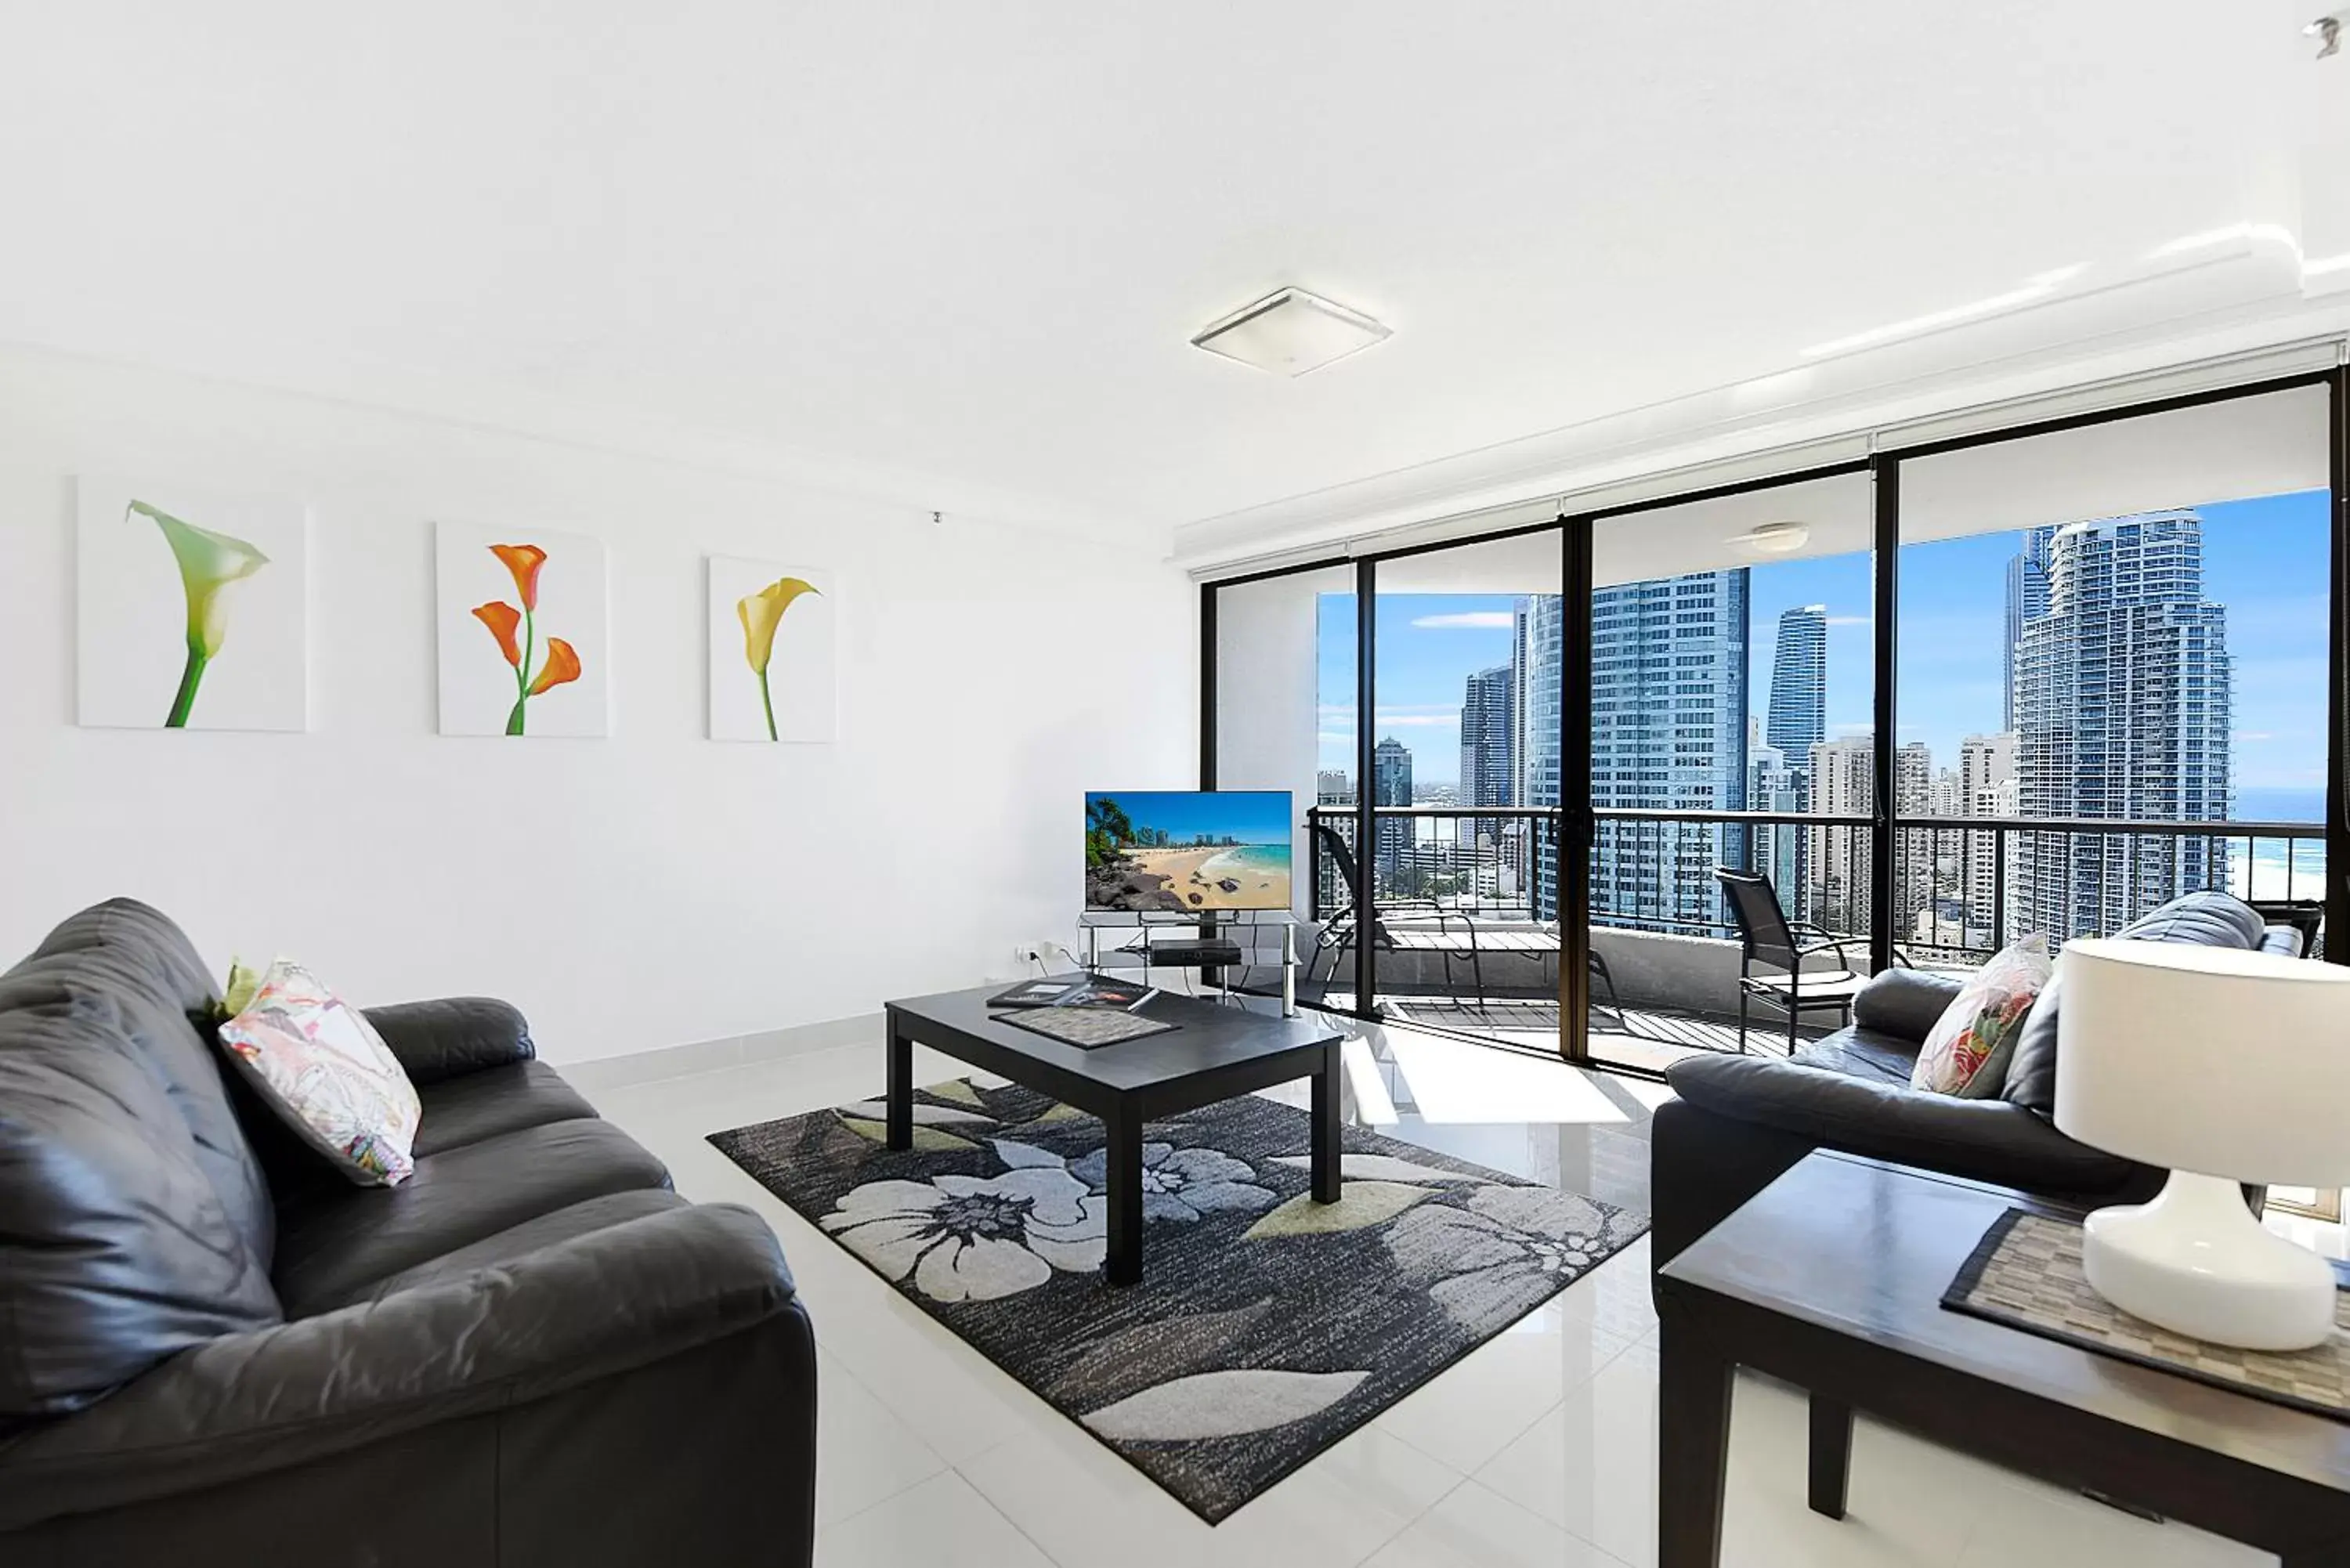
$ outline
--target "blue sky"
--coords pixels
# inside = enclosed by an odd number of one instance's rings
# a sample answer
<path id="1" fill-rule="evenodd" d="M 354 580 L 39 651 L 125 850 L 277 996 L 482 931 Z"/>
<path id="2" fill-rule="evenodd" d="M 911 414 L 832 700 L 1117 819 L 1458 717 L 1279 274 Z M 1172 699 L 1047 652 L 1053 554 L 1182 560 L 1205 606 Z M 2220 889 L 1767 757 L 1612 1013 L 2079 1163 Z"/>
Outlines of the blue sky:
<path id="1" fill-rule="evenodd" d="M 1290 843 L 1293 836 L 1291 798 L 1284 792 L 1199 792 L 1103 791 L 1088 792 L 1087 802 L 1105 797 L 1116 800 L 1137 828 L 1159 828 L 1180 841 L 1197 835 L 1229 836 L 1242 843 Z"/>
<path id="2" fill-rule="evenodd" d="M 2236 784 L 2240 790 L 2310 790 L 2324 784 L 2327 497 L 2317 491 L 2204 506 L 2206 594 L 2229 608 Z M 1926 741 L 1937 767 L 1954 765 L 1960 738 L 2000 727 L 2006 563 L 2016 551 L 2019 535 L 1999 534 L 1908 546 L 1901 557 L 1900 739 Z M 1378 730 L 1413 749 L 1416 781 L 1458 782 L 1459 711 L 1466 675 L 1509 659 L 1511 597 L 1383 595 L 1378 597 Z M 1871 573 L 1866 554 L 1761 565 L 1751 573 L 1750 709 L 1758 716 L 1766 708 L 1777 618 L 1787 607 L 1821 603 L 1828 609 L 1829 732 L 1866 731 L 1871 725 Z M 1324 595 L 1319 607 L 1320 765 L 1353 771 L 1354 604 L 1351 596 Z M 2270 815 L 2275 802 L 2241 802 L 2239 815 Z"/>

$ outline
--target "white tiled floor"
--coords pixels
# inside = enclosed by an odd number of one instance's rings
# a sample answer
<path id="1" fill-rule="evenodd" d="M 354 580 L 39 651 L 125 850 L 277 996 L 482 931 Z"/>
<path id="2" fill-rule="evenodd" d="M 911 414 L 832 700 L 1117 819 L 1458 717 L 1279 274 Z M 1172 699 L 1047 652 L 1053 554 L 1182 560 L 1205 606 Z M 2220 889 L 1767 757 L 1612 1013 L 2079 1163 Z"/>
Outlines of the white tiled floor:
<path id="1" fill-rule="evenodd" d="M 1655 1342 L 1645 1242 L 1627 1250 L 1212 1530 L 849 1259 L 702 1140 L 708 1132 L 872 1096 L 884 1084 L 879 1040 L 870 1044 L 598 1093 L 600 1107 L 666 1160 L 688 1197 L 748 1203 L 775 1225 L 815 1320 L 820 1350 L 819 1563 L 825 1568 L 1217 1568 L 1245 1563 L 1313 1568 L 1644 1568 L 1654 1562 Z M 1724 1560 L 1732 1568 L 2030 1568 L 2127 1563 L 2133 1568 L 2220 1568 L 2276 1561 L 2178 1526 L 2151 1524 L 1862 1420 L 1855 1446 L 1850 1516 L 1839 1525 L 1804 1507 L 1804 1406 L 1797 1393 L 1750 1377 L 1736 1394 Z M 1645 1198 L 1647 1113 L 1661 1090 L 1445 1039 L 1395 1031 L 1349 1053 L 1349 1114 L 1397 1137 L 1635 1205 Z M 917 1081 L 939 1081 L 968 1070 L 923 1051 Z"/>

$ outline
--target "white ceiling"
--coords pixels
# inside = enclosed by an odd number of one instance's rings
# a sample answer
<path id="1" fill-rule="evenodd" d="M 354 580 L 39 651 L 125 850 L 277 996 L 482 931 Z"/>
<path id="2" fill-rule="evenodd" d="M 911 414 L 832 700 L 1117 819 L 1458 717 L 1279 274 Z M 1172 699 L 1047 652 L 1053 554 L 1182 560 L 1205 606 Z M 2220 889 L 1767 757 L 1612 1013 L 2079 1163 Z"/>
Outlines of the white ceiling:
<path id="1" fill-rule="evenodd" d="M 927 504 L 1183 538 L 1210 552 L 1249 541 L 1268 503 L 1344 514 L 1360 483 L 1661 404 L 1691 430 L 1762 400 L 1843 396 L 1979 362 L 2249 316 L 2278 321 L 2350 273 L 2300 274 L 2303 239 L 2350 247 L 2350 56 L 2314 66 L 2296 31 L 2312 0 L 1741 4 L 1297 5 L 622 3 L 71 4 L 0 3 L 0 340 L 146 362 L 626 447 L 745 453 Z M 1300 284 L 1382 317 L 1393 340 L 1294 382 L 1187 347 L 1200 325 L 1282 284 Z M 1808 348 L 1982 302 L 1981 314 L 1843 355 Z"/>

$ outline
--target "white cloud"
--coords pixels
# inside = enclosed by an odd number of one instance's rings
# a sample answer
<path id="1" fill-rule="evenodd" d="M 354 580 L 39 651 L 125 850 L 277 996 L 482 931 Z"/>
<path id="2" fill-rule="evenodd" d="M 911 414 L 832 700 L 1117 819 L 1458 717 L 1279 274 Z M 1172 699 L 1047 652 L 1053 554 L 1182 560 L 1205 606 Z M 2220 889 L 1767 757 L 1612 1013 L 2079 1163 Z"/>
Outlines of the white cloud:
<path id="1" fill-rule="evenodd" d="M 2272 741 L 2277 737 L 2272 731 L 2234 731 L 2230 739 L 2239 742 L 2257 742 Z"/>
<path id="2" fill-rule="evenodd" d="M 1513 624 L 1513 611 L 1487 611 L 1443 613 L 1416 618 L 1409 624 L 1415 628 L 1436 629 L 1510 629 Z"/>
<path id="3" fill-rule="evenodd" d="M 1376 711 L 1376 722 L 1409 724 L 1434 722 L 1454 723 L 1458 722 L 1459 709 L 1458 704 L 1440 703 L 1382 705 Z M 1318 709 L 1319 716 L 1324 720 L 1352 722 L 1357 717 L 1357 709 L 1352 705 L 1326 705 Z"/>
<path id="4" fill-rule="evenodd" d="M 1873 618 L 1866 616 L 1845 615 L 1846 616 L 1831 616 L 1825 618 L 1824 624 L 1828 627 L 1866 627 L 1873 624 Z"/>

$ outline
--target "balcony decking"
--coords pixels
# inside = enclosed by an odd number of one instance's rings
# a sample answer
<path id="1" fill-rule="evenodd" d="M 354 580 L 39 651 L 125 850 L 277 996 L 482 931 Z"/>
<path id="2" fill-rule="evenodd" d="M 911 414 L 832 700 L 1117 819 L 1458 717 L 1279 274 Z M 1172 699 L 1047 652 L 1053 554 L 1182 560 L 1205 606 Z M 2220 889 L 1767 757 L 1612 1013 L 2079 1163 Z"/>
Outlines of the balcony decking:
<path id="1" fill-rule="evenodd" d="M 1683 1057 L 1706 1053 L 1737 1054 L 1741 1045 L 1736 1023 L 1683 1011 L 1627 1007 L 1620 1015 L 1603 1005 L 1592 1008 L 1589 1038 L 1591 1054 L 1598 1061 L 1659 1072 Z M 1555 1000 L 1493 998 L 1482 1004 L 1470 997 L 1399 994 L 1380 997 L 1386 1014 L 1397 1022 L 1554 1054 L 1559 1049 L 1561 1011 Z M 1784 1031 L 1775 1019 L 1758 1016 L 1746 1042 L 1749 1054 L 1777 1055 L 1784 1053 Z M 1815 1025 L 1799 1029 L 1799 1039 L 1814 1040 L 1828 1032 Z"/>

